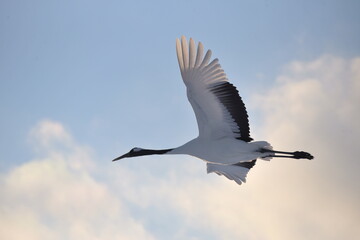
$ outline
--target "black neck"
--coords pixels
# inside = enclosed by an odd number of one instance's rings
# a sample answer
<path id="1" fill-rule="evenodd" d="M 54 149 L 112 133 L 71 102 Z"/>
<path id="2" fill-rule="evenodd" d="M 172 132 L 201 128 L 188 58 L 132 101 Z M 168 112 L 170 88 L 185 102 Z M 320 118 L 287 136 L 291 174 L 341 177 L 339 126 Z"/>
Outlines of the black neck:
<path id="1" fill-rule="evenodd" d="M 165 149 L 157 150 L 147 149 L 143 149 L 141 150 L 138 152 L 137 151 L 138 155 L 138 156 L 149 155 L 160 154 L 164 154 L 174 149 Z"/>

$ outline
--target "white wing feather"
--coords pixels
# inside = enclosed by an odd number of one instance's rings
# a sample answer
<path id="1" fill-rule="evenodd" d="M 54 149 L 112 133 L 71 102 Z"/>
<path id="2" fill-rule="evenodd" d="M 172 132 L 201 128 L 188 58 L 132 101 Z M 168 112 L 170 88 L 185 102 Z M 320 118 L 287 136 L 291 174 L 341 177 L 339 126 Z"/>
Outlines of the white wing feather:
<path id="1" fill-rule="evenodd" d="M 207 173 L 215 172 L 216 174 L 225 176 L 227 178 L 234 181 L 241 186 L 242 182 L 246 183 L 246 177 L 249 170 L 248 168 L 232 165 L 221 165 L 217 164 L 207 163 Z"/>
<path id="2" fill-rule="evenodd" d="M 182 77 L 187 89 L 187 97 L 192 106 L 196 116 L 199 130 L 199 137 L 204 138 L 216 139 L 224 137 L 239 137 L 239 128 L 231 115 L 221 103 L 216 96 L 212 93 L 210 89 L 215 86 L 228 81 L 225 73 L 218 62 L 218 59 L 215 59 L 209 63 L 211 56 L 211 50 L 208 49 L 203 59 L 203 46 L 200 41 L 198 45 L 197 52 L 193 39 L 190 38 L 189 49 L 187 43 L 186 38 L 182 36 L 181 41 L 176 38 L 176 44 L 177 56 Z"/>

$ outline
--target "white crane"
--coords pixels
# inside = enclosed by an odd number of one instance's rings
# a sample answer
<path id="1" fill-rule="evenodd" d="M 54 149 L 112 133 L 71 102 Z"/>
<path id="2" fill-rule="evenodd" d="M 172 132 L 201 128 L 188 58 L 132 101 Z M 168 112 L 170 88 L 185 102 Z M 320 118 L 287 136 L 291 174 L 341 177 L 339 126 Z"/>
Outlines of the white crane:
<path id="1" fill-rule="evenodd" d="M 217 58 L 213 60 L 209 63 L 211 56 L 211 50 L 207 50 L 205 57 L 203 45 L 200 41 L 196 50 L 194 41 L 190 37 L 189 46 L 188 46 L 186 39 L 183 35 L 180 40 L 176 38 L 176 51 L 182 77 L 187 89 L 187 97 L 192 106 L 196 116 L 199 131 L 199 135 L 194 139 L 177 148 L 159 150 L 145 149 L 136 147 L 132 149 L 127 153 L 114 159 L 114 161 L 124 158 L 156 154 L 185 154 L 197 157 L 207 162 L 207 173 L 214 172 L 219 175 L 223 175 L 239 184 L 246 181 L 246 176 L 248 172 L 255 164 L 257 159 L 269 160 L 274 157 L 282 157 L 300 159 L 313 159 L 313 155 L 302 151 L 290 152 L 274 151 L 269 143 L 265 141 L 252 141 L 249 130 L 248 116 L 243 102 L 236 89 L 232 84 L 228 82 L 226 75 L 218 62 Z"/>

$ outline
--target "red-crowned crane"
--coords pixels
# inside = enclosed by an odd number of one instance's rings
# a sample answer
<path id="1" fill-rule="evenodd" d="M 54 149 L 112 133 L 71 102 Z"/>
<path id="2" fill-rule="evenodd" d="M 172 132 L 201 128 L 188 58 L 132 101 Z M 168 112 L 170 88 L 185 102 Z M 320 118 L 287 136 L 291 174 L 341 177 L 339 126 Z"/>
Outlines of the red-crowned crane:
<path id="1" fill-rule="evenodd" d="M 176 38 L 176 48 L 178 61 L 182 77 L 187 89 L 187 97 L 192 106 L 196 116 L 199 131 L 199 135 L 194 139 L 177 148 L 157 150 L 139 148 L 137 147 L 132 149 L 127 153 L 114 159 L 114 161 L 125 158 L 156 154 L 187 154 L 204 160 L 207 164 L 207 173 L 214 172 L 219 175 L 223 175 L 239 184 L 246 181 L 246 176 L 248 172 L 255 164 L 258 158 L 266 160 L 276 157 L 302 159 L 313 159 L 312 155 L 306 152 L 300 151 L 291 152 L 275 151 L 267 141 L 254 141 L 250 136 L 248 117 L 246 109 L 243 102 L 236 89 L 228 80 L 217 58 L 210 62 L 211 54 L 211 50 L 207 50 L 205 57 L 203 45 L 200 41 L 196 50 L 194 41 L 190 37 L 189 47 L 187 43 L 186 38 L 182 36 L 181 41 Z"/>

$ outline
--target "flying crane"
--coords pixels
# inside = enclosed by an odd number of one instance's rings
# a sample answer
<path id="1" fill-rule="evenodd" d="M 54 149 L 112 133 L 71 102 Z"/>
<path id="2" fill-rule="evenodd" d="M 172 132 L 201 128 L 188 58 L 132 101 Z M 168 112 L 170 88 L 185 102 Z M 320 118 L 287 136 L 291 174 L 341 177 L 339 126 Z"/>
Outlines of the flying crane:
<path id="1" fill-rule="evenodd" d="M 212 52 L 208 49 L 205 54 L 203 45 L 200 41 L 196 49 L 194 40 L 190 38 L 189 44 L 183 35 L 180 40 L 176 38 L 176 52 L 182 78 L 186 86 L 188 99 L 195 113 L 198 126 L 199 134 L 196 138 L 176 148 L 157 150 L 136 147 L 132 149 L 127 153 L 116 158 L 113 161 L 119 160 L 125 158 L 157 154 L 187 154 L 201 159 L 206 162 L 208 173 L 214 172 L 238 183 L 246 182 L 246 177 L 248 172 L 255 164 L 258 159 L 269 160 L 275 157 L 283 158 L 306 159 L 313 159 L 312 155 L 303 151 L 288 152 L 280 151 L 275 151 L 269 143 L 265 141 L 254 141 L 250 136 L 248 117 L 245 106 L 234 85 L 229 82 L 224 71 L 221 67 L 217 58 L 214 59 L 210 62 Z"/>

